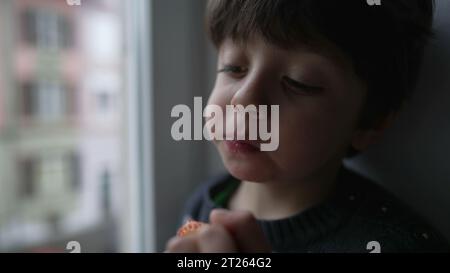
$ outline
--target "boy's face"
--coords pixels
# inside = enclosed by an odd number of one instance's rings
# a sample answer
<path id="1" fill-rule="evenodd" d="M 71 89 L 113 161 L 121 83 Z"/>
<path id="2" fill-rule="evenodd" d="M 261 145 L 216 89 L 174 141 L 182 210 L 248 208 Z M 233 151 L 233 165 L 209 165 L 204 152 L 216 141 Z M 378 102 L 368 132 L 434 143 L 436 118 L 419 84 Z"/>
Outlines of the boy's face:
<path id="1" fill-rule="evenodd" d="M 267 152 L 235 148 L 230 142 L 216 140 L 215 143 L 226 167 L 232 175 L 242 180 L 262 182 L 267 181 L 303 181 L 339 165 L 357 134 L 356 128 L 361 108 L 365 100 L 366 93 L 365 89 L 354 73 L 347 61 L 334 50 L 327 50 L 327 55 L 305 47 L 288 50 L 271 45 L 256 37 L 244 43 L 236 43 L 229 39 L 224 42 L 219 49 L 218 72 L 215 85 L 208 103 L 220 106 L 225 114 L 225 105 L 279 105 L 279 147 L 276 151 Z"/>

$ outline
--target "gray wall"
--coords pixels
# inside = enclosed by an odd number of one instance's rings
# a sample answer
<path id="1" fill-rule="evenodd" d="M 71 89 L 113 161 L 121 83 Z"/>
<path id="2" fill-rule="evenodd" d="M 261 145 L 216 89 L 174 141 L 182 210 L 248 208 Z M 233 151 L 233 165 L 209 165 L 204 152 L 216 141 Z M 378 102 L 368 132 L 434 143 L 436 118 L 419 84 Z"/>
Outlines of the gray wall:
<path id="1" fill-rule="evenodd" d="M 153 103 L 155 120 L 153 129 L 155 174 L 154 181 L 154 196 L 156 212 L 156 250 L 162 251 L 167 240 L 174 235 L 179 224 L 181 211 L 187 197 L 196 185 L 205 180 L 209 172 L 208 141 L 174 141 L 171 136 L 171 126 L 176 119 L 170 116 L 172 108 L 178 104 L 186 104 L 193 110 L 193 96 L 202 96 L 204 105 L 206 104 L 215 69 L 212 65 L 214 61 L 210 59 L 212 55 L 205 36 L 203 24 L 204 0 L 187 1 L 181 0 L 153 0 L 152 5 L 152 15 Z"/>
<path id="2" fill-rule="evenodd" d="M 380 143 L 372 147 L 362 156 L 348 163 L 354 168 L 378 181 L 413 207 L 446 235 L 450 240 L 450 96 L 450 16 L 450 0 L 437 0 L 436 5 L 435 32 L 436 36 L 427 51 L 422 76 L 414 97 L 391 129 L 387 133 Z"/>

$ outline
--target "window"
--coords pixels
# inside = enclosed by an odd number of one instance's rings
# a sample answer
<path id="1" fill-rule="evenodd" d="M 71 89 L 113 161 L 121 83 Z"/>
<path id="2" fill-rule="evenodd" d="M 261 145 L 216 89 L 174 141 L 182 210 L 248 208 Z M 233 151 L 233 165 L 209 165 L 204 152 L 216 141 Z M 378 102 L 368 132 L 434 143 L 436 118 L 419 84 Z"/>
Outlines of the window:
<path id="1" fill-rule="evenodd" d="M 41 82 L 38 86 L 35 96 L 35 107 L 37 110 L 37 115 L 40 120 L 47 121 L 53 121 L 65 116 L 67 112 L 66 95 L 66 91 L 61 85 L 57 83 Z"/>
<path id="2" fill-rule="evenodd" d="M 128 147 L 127 98 L 134 90 L 128 90 L 127 79 L 129 50 L 125 44 L 125 30 L 128 20 L 124 11 L 129 2 L 119 0 L 97 0 L 83 1 L 81 6 L 68 6 L 66 1 L 56 0 L 40 1 L 18 0 L 0 1 L 0 56 L 9 56 L 0 63 L 0 71 L 4 72 L 0 84 L 0 102 L 4 103 L 7 114 L 0 113 L 2 124 L 9 125 L 0 128 L 0 223 L 0 251 L 39 252 L 44 248 L 53 252 L 66 252 L 66 244 L 73 240 L 81 242 L 81 252 L 117 252 L 130 250 L 129 242 L 134 230 L 128 227 L 132 200 L 128 196 L 133 179 L 129 178 L 127 151 Z M 99 113 L 108 113 L 107 118 L 96 118 Z"/>
<path id="3" fill-rule="evenodd" d="M 71 103 L 73 103 L 70 91 L 59 82 L 41 81 L 37 83 L 25 83 L 22 89 L 23 92 L 22 97 L 22 111 L 24 115 L 43 122 L 50 122 L 59 121 L 67 117 L 72 110 Z"/>
<path id="4" fill-rule="evenodd" d="M 20 183 L 19 194 L 20 198 L 32 198 L 35 193 L 36 188 L 35 187 L 36 181 L 35 176 L 36 178 L 36 173 L 35 173 L 38 162 L 32 159 L 32 158 L 28 158 L 23 160 L 19 163 Z"/>
<path id="5" fill-rule="evenodd" d="M 97 105 L 99 112 L 103 113 L 107 113 L 111 111 L 113 106 L 113 100 L 112 95 L 108 94 L 108 92 L 100 92 L 97 96 Z"/>
<path id="6" fill-rule="evenodd" d="M 32 45 L 37 45 L 37 41 L 36 14 L 33 10 L 29 9 L 23 11 L 22 16 L 22 23 L 21 21 L 22 26 L 21 30 L 22 36 L 24 41 Z"/>
<path id="7" fill-rule="evenodd" d="M 80 190 L 82 184 L 81 177 L 82 170 L 79 168 L 81 168 L 80 163 L 81 160 L 79 155 L 75 152 L 70 152 L 68 156 L 67 157 L 67 164 L 70 171 L 70 183 L 72 190 L 76 191 Z"/>
<path id="8" fill-rule="evenodd" d="M 22 88 L 22 114 L 25 116 L 33 116 L 37 112 L 35 108 L 35 92 L 34 94 L 36 87 L 31 83 L 25 83 Z"/>
<path id="9" fill-rule="evenodd" d="M 191 102 L 194 94 L 207 94 L 205 79 L 214 74 L 214 59 L 206 60 L 203 27 L 204 1 L 92 0 L 81 2 L 81 6 L 69 6 L 65 1 L 55 0 L 38 1 L 22 0 L 5 0 L 0 2 L 0 55 L 7 56 L 0 66 L 5 81 L 0 81 L 0 101 L 4 102 L 6 114 L 1 116 L 5 125 L 0 130 L 0 171 L 0 251 L 38 252 L 44 249 L 53 252 L 64 252 L 68 241 L 80 241 L 82 252 L 146 252 L 162 250 L 168 238 L 173 235 L 183 201 L 194 185 L 203 179 L 206 167 L 211 164 L 207 150 L 199 149 L 196 143 L 175 143 L 162 128 L 171 128 L 170 108 L 180 102 Z M 15 167 L 11 160 L 15 158 L 30 160 Z M 16 194 L 16 187 L 20 182 L 22 195 Z"/>
<path id="10" fill-rule="evenodd" d="M 70 48 L 74 43 L 73 34 L 74 36 L 72 23 L 70 19 L 61 14 L 59 14 L 57 10 L 49 10 L 42 8 L 30 8 L 22 11 L 22 36 L 25 42 L 26 42 L 33 46 L 46 49 L 51 49 Z"/>

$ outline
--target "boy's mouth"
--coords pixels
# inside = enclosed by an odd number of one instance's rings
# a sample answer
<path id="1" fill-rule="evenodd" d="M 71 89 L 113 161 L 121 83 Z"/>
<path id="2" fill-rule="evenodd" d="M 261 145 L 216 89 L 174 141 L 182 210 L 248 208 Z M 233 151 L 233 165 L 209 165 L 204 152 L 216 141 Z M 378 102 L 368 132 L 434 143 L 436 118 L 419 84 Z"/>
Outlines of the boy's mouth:
<path id="1" fill-rule="evenodd" d="M 260 144 L 258 141 L 244 140 L 230 140 L 232 141 L 224 140 L 225 144 L 230 151 L 234 153 L 251 153 L 260 152 Z"/>

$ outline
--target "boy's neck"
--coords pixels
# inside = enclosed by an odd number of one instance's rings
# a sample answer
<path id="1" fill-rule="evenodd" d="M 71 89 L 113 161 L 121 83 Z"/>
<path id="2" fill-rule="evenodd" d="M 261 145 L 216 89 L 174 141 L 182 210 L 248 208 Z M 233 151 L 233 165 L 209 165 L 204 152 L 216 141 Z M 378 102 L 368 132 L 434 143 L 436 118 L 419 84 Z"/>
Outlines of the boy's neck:
<path id="1" fill-rule="evenodd" d="M 252 212 L 257 219 L 272 220 L 287 218 L 305 210 L 322 202 L 326 199 L 333 190 L 338 172 L 341 166 L 341 162 L 336 166 L 329 166 L 316 173 L 320 174 L 312 177 L 306 181 L 287 182 L 283 181 L 271 181 L 262 183 L 256 182 L 243 181 L 230 200 L 228 205 L 230 210 L 244 210 Z"/>

